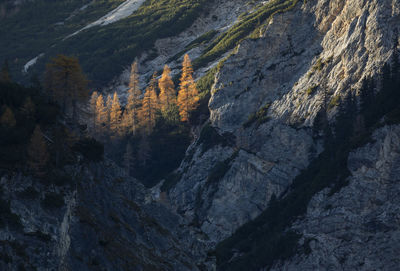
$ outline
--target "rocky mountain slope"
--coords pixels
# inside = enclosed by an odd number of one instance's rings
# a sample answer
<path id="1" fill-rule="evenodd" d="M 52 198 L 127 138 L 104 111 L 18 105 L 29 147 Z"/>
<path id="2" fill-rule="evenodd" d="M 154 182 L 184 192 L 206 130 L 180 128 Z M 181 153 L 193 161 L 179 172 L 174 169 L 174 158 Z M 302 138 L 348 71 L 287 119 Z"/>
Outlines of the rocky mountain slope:
<path id="1" fill-rule="evenodd" d="M 217 75 L 209 105 L 211 126 L 220 134 L 235 138 L 228 144 L 222 144 L 216 141 L 214 146 L 204 151 L 200 138 L 193 149 L 194 154 L 192 160 L 182 165 L 182 179 L 170 192 L 171 199 L 180 211 L 192 219 L 197 216 L 202 229 L 218 241 L 228 236 L 242 224 L 258 215 L 265 208 L 273 194 L 277 196 L 286 190 L 293 179 L 321 149 L 319 142 L 313 138 L 312 126 L 314 118 L 324 103 L 324 94 L 328 91 L 328 103 L 332 104 L 328 114 L 335 115 L 335 99 L 359 87 L 362 79 L 376 73 L 390 57 L 397 31 L 399 15 L 399 3 L 390 1 L 377 2 L 371 1 L 307 1 L 307 5 L 299 2 L 293 10 L 274 16 L 272 20 L 260 30 L 261 37 L 241 42 L 236 52 L 227 59 Z M 209 175 L 217 163 L 225 161 L 235 153 L 234 157 L 216 183 L 209 184 Z M 251 122 L 254 115 L 257 119 Z"/>
<path id="2" fill-rule="evenodd" d="M 281 203 L 298 193 L 297 177 L 312 170 L 320 155 L 328 152 L 326 131 L 317 128 L 319 114 L 326 113 L 326 126 L 334 126 L 346 98 L 351 94 L 357 97 L 356 106 L 360 103 L 360 90 L 365 78 L 376 78 L 378 91 L 384 84 L 380 78 L 384 65 L 392 61 L 399 49 L 400 0 L 342 0 L 198 1 L 181 1 L 187 12 L 185 19 L 180 20 L 183 10 L 169 10 L 177 1 L 161 1 L 168 12 L 148 0 L 139 9 L 120 21 L 103 26 L 93 27 L 65 40 L 61 39 L 89 24 L 84 11 L 78 11 L 73 24 L 65 23 L 53 37 L 55 46 L 45 52 L 47 57 L 62 49 L 83 57 L 83 63 L 94 80 L 107 73 L 106 80 L 95 82 L 106 91 L 117 89 L 122 95 L 126 90 L 128 73 L 125 67 L 136 57 L 140 62 L 142 79 L 149 77 L 153 71 L 167 63 L 177 72 L 182 55 L 187 52 L 192 57 L 198 81 L 207 83 L 209 118 L 192 129 L 194 138 L 179 168 L 154 188 L 146 189 L 136 180 L 126 176 L 111 162 L 73 169 L 79 176 L 79 185 L 65 188 L 63 206 L 56 210 L 47 210 L 38 203 L 46 193 L 59 192 L 60 188 L 33 186 L 34 190 L 41 191 L 36 199 L 21 200 L 18 195 L 31 184 L 31 179 L 19 175 L 2 177 L 2 186 L 7 187 L 2 198 L 10 201 L 12 211 L 21 218 L 23 230 L 18 232 L 6 228 L 1 231 L 3 246 L 0 266 L 14 270 L 25 260 L 27 268 L 73 270 L 238 270 L 245 266 L 253 270 L 396 270 L 399 233 L 397 191 L 399 187 L 399 126 L 386 121 L 385 111 L 368 131 L 373 134 L 369 143 L 351 138 L 353 146 L 342 158 L 346 174 L 344 181 L 334 176 L 339 185 L 329 183 L 310 189 L 310 200 L 305 203 L 304 213 L 285 222 L 264 220 L 288 212 Z M 270 241 L 262 231 L 275 223 L 279 226 L 274 235 L 283 236 L 282 247 L 276 246 L 275 251 L 260 250 Z M 137 23 L 140 19 L 156 11 L 164 18 L 171 12 L 177 16 L 162 23 L 149 20 L 148 26 Z M 121 5 L 122 1 L 112 1 L 112 5 L 105 5 L 89 18 L 91 23 Z M 24 55 L 18 65 L 43 52 L 43 46 L 31 56 Z M 93 45 L 105 40 L 101 47 L 88 56 Z M 173 31 L 159 35 L 172 24 L 179 24 Z M 78 1 L 73 7 L 69 5 L 70 16 L 82 3 Z M 269 263 L 252 256 L 263 254 Z M 89 10 L 96 10 L 92 3 L 86 3 Z M 133 38 L 125 36 L 134 27 Z M 139 46 L 144 36 L 147 42 L 143 47 Z M 137 30 L 140 25 L 148 36 Z M 246 229 L 254 229 L 256 235 L 252 235 Z M 22 244 L 30 244 L 22 250 Z"/>
<path id="3" fill-rule="evenodd" d="M 396 270 L 399 265 L 398 253 L 399 249 L 399 204 L 399 149 L 399 125 L 382 127 L 373 134 L 374 142 L 351 153 L 349 157 L 348 164 L 351 175 L 348 180 L 349 184 L 338 193 L 330 197 L 327 189 L 315 195 L 308 207 L 306 216 L 295 223 L 292 228 L 303 234 L 303 239 L 299 242 L 308 242 L 310 250 L 307 255 L 297 255 L 288 261 L 277 265 L 271 270 L 312 270 L 321 268 L 351 270 Z"/>

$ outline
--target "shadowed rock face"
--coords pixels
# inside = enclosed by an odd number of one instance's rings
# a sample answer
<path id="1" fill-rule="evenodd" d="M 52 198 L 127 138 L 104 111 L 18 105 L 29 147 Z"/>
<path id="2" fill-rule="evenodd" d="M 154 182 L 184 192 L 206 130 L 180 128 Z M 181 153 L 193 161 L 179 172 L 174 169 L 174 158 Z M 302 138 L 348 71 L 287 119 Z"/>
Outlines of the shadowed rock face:
<path id="1" fill-rule="evenodd" d="M 217 146 L 200 155 L 201 143 L 194 143 L 191 150 L 194 154 L 191 161 L 183 163 L 181 167 L 183 174 L 181 180 L 169 194 L 173 205 L 190 220 L 194 220 L 211 239 L 218 242 L 232 234 L 238 227 L 256 216 L 265 209 L 272 195 L 280 195 L 290 184 L 293 179 L 321 150 L 320 143 L 313 136 L 311 130 L 315 117 L 324 102 L 325 92 L 327 97 L 327 103 L 359 87 L 361 80 L 367 76 L 376 74 L 391 56 L 398 26 L 400 3 L 396 1 L 320 1 L 301 2 L 291 11 L 274 15 L 272 21 L 261 29 L 259 38 L 244 40 L 233 54 L 225 62 L 216 78 L 209 104 L 211 125 L 221 134 L 230 133 L 237 141 L 229 146 Z M 218 163 L 227 160 L 234 152 L 238 152 L 218 180 L 211 185 L 207 180 Z M 336 109 L 333 102 L 328 114 L 331 119 L 335 117 Z"/>
<path id="2" fill-rule="evenodd" d="M 310 251 L 309 255 L 297 255 L 287 262 L 275 266 L 274 270 L 312 270 L 324 268 L 331 270 L 339 269 L 350 270 L 396 270 L 400 263 L 398 256 L 400 236 L 399 216 L 400 178 L 400 126 L 387 126 L 376 131 L 373 137 L 375 141 L 351 153 L 347 163 L 352 176 L 348 178 L 349 184 L 331 197 L 328 196 L 328 189 L 314 196 L 309 205 L 306 217 L 296 222 L 293 229 L 304 234 L 301 242 L 309 242 Z"/>
<path id="3" fill-rule="evenodd" d="M 194 242 L 181 219 L 161 204 L 146 202 L 146 189 L 134 179 L 124 176 L 123 171 L 111 163 L 106 163 L 88 167 L 75 167 L 70 169 L 80 181 L 78 185 L 51 187 L 44 186 L 37 180 L 20 176 L 8 177 L 4 176 L 1 181 L 7 189 L 3 191 L 3 199 L 10 201 L 11 211 L 20 217 L 21 226 L 0 229 L 1 243 L 0 253 L 1 257 L 0 270 L 17 270 L 21 268 L 43 270 L 196 270 L 201 261 L 204 266 L 205 249 L 198 242 Z M 47 201 L 43 198 L 52 193 L 61 201 L 58 205 L 56 200 Z M 36 192 L 26 193 L 28 187 Z"/>

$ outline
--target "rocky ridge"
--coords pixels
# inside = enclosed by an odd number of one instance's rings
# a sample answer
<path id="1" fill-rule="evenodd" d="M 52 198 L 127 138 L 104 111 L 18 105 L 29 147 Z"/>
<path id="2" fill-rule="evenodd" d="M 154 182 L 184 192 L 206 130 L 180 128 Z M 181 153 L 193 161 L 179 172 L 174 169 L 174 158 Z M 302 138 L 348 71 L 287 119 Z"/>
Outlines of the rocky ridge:
<path id="1" fill-rule="evenodd" d="M 216 78 L 209 105 L 211 126 L 222 135 L 228 133 L 235 138 L 234 143 L 221 149 L 221 143 L 217 143 L 200 156 L 201 139 L 192 145 L 193 158 L 181 165 L 182 178 L 169 194 L 173 206 L 190 220 L 195 220 L 210 239 L 217 242 L 232 234 L 237 228 L 256 216 L 266 207 L 272 195 L 279 196 L 290 184 L 293 179 L 321 149 L 321 144 L 313 135 L 311 129 L 315 116 L 320 109 L 327 92 L 330 104 L 329 116 L 333 118 L 336 111 L 335 100 L 358 88 L 363 78 L 377 73 L 390 57 L 397 34 L 400 2 L 396 1 L 320 1 L 300 2 L 290 11 L 278 14 L 262 29 L 260 38 L 243 40 L 233 55 L 226 60 Z M 234 151 L 238 152 L 217 181 L 211 185 L 207 181 L 216 164 L 225 161 Z"/>

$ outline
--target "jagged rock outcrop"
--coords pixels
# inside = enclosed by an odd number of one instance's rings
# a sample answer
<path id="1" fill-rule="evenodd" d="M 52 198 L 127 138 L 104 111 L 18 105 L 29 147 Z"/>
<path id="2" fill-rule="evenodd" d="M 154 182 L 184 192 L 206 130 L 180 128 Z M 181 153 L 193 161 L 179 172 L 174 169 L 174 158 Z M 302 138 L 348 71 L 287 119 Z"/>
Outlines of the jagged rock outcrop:
<path id="1" fill-rule="evenodd" d="M 288 261 L 276 265 L 272 270 L 396 270 L 400 264 L 398 253 L 400 249 L 400 228 L 399 224 L 400 214 L 399 198 L 400 194 L 400 126 L 386 126 L 376 131 L 373 136 L 374 141 L 351 153 L 348 160 L 348 166 L 352 175 L 346 180 L 350 183 L 334 195 L 329 196 L 329 188 L 314 196 L 308 207 L 306 216 L 293 225 L 292 229 L 304 235 L 299 243 L 307 243 L 309 249 L 307 254 L 298 254 Z"/>
<path id="2" fill-rule="evenodd" d="M 183 163 L 180 170 L 184 172 L 180 181 L 169 193 L 173 205 L 190 220 L 195 219 L 203 231 L 214 241 L 220 241 L 230 235 L 238 227 L 256 216 L 266 207 L 272 194 L 279 195 L 288 187 L 293 179 L 321 149 L 320 144 L 314 137 L 312 130 L 313 120 L 327 98 L 330 119 L 334 118 L 338 99 L 355 90 L 366 76 L 375 75 L 392 54 L 397 34 L 400 5 L 399 1 L 335 1 L 322 0 L 318 1 L 299 1 L 292 10 L 274 15 L 272 20 L 262 30 L 259 38 L 243 40 L 234 54 L 227 59 L 217 75 L 209 105 L 211 125 L 222 135 L 228 133 L 235 137 L 235 142 L 222 151 L 218 143 L 201 156 L 195 154 L 190 162 Z M 240 150 L 234 158 L 211 186 L 207 180 L 218 162 L 226 161 L 228 154 Z M 200 148 L 203 144 L 196 142 L 193 148 Z"/>
<path id="3" fill-rule="evenodd" d="M 2 198 L 6 202 L 10 202 L 10 209 L 22 222 L 0 228 L 0 270 L 19 270 L 23 267 L 27 270 L 174 270 L 197 270 L 201 265 L 205 266 L 205 251 L 202 244 L 193 240 L 181 218 L 162 205 L 146 201 L 146 189 L 134 179 L 125 176 L 124 171 L 109 162 L 81 167 L 71 167 L 69 171 L 74 173 L 75 183 L 58 186 L 44 184 L 35 179 L 21 175 L 2 177 L 1 184 L 4 188 Z"/>

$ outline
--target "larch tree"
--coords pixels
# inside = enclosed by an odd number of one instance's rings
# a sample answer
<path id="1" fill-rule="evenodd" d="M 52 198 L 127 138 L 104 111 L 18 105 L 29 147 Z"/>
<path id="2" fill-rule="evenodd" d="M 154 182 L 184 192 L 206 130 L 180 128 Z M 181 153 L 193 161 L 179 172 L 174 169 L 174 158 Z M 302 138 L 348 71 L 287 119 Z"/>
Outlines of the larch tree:
<path id="1" fill-rule="evenodd" d="M 157 93 L 156 95 L 157 81 L 157 75 L 158 74 L 154 73 L 148 87 L 146 89 L 144 96 L 142 100 L 142 105 L 139 112 L 138 117 L 142 127 L 145 134 L 149 134 L 151 133 L 156 121 L 156 113 L 159 107 Z"/>
<path id="2" fill-rule="evenodd" d="M 162 75 L 158 82 L 158 84 L 160 91 L 159 98 L 160 104 L 160 108 L 162 112 L 167 112 L 171 107 L 172 106 L 176 104 L 176 93 L 174 88 L 174 84 L 170 75 L 171 71 L 167 64 L 166 66 L 165 64 L 164 69 Z"/>
<path id="3" fill-rule="evenodd" d="M 121 120 L 121 112 L 122 114 L 121 107 L 119 102 L 119 98 L 116 92 L 114 92 L 111 108 L 110 113 L 110 129 L 111 137 L 115 138 L 119 136 L 121 133 L 121 126 L 120 128 Z"/>
<path id="4" fill-rule="evenodd" d="M 77 58 L 63 55 L 59 55 L 54 58 L 46 65 L 45 78 L 45 87 L 48 91 L 52 92 L 54 97 L 60 104 L 62 106 L 63 112 L 66 112 L 68 103 L 72 105 L 72 119 L 76 121 L 77 111 L 77 103 L 86 99 L 89 94 L 87 87 L 88 82 L 82 71 L 81 67 Z"/>
<path id="5" fill-rule="evenodd" d="M 104 126 L 107 120 L 107 112 L 104 104 L 104 100 L 102 95 L 100 94 L 97 99 L 96 104 L 96 112 L 95 131 L 96 135 L 98 133 L 104 132 Z"/>
<path id="6" fill-rule="evenodd" d="M 197 90 L 195 82 L 193 78 L 193 70 L 189 56 L 186 54 L 183 61 L 182 66 L 182 74 L 180 80 L 180 85 L 177 103 L 179 107 L 179 113 L 182 121 L 184 122 L 189 120 L 189 113 L 197 108 L 199 100 L 198 90 Z"/>
<path id="7" fill-rule="evenodd" d="M 110 114 L 112 106 L 112 99 L 111 95 L 108 95 L 107 98 L 105 107 L 106 115 L 106 119 L 105 124 L 106 132 L 109 133 L 110 131 Z"/>
<path id="8" fill-rule="evenodd" d="M 137 120 L 138 111 L 140 104 L 140 97 L 141 93 L 139 83 L 138 66 L 136 61 L 132 64 L 131 69 L 130 80 L 129 84 L 127 104 L 124 113 L 122 123 L 123 128 L 126 133 L 130 133 L 135 134 L 138 125 Z"/>
<path id="9" fill-rule="evenodd" d="M 4 111 L 0 117 L 0 124 L 7 127 L 14 127 L 16 124 L 16 120 L 13 112 L 11 108 L 7 106 L 6 106 Z"/>
<path id="10" fill-rule="evenodd" d="M 94 91 L 91 96 L 91 97 L 89 101 L 89 106 L 90 116 L 92 120 L 92 130 L 95 130 L 96 124 L 96 117 L 97 119 L 96 112 L 97 114 L 96 108 L 97 104 L 97 100 L 99 96 L 97 91 Z"/>
<path id="11" fill-rule="evenodd" d="M 49 155 L 46 143 L 39 125 L 36 126 L 30 140 L 30 144 L 28 148 L 28 164 L 31 170 L 35 173 L 39 175 L 43 175 L 46 169 L 45 168 L 49 159 Z"/>

